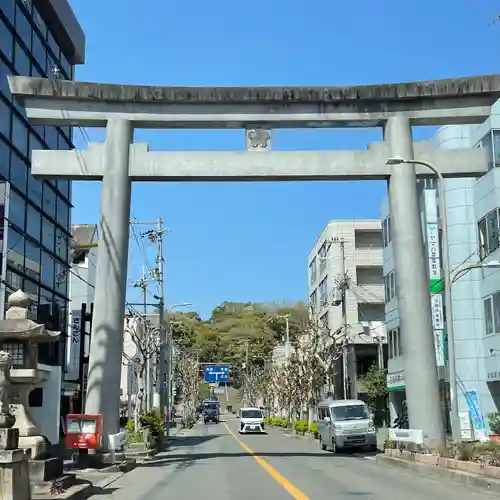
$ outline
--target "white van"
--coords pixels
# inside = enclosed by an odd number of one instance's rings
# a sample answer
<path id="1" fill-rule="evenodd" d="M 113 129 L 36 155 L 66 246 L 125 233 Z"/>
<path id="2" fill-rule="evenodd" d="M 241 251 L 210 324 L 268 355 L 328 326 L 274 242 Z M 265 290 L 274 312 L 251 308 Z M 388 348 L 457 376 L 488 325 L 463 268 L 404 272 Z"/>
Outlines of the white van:
<path id="1" fill-rule="evenodd" d="M 375 429 L 372 416 L 368 408 L 364 402 L 360 400 L 325 400 L 318 404 L 318 425 L 319 443 L 322 450 L 329 449 L 334 452 L 343 448 L 362 448 L 367 446 L 375 450 L 377 449 L 376 429 Z"/>
<path id="2" fill-rule="evenodd" d="M 258 408 L 241 408 L 239 412 L 239 432 L 240 434 L 252 432 L 253 433 L 265 433 L 264 426 L 264 416 L 262 410 Z"/>

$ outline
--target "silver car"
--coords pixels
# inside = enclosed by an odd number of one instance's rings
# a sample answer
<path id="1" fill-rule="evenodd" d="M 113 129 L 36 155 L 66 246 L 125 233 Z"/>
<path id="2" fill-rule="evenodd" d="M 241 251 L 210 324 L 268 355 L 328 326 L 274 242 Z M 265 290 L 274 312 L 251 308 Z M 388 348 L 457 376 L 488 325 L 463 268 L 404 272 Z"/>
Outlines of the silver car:
<path id="1" fill-rule="evenodd" d="M 364 402 L 360 400 L 328 400 L 321 402 L 318 406 L 318 430 L 320 447 L 324 450 L 329 449 L 334 452 L 340 449 L 347 448 L 362 448 L 367 446 L 375 450 L 377 449 L 377 445 L 376 430 L 373 423 L 373 418 L 368 408 Z"/>

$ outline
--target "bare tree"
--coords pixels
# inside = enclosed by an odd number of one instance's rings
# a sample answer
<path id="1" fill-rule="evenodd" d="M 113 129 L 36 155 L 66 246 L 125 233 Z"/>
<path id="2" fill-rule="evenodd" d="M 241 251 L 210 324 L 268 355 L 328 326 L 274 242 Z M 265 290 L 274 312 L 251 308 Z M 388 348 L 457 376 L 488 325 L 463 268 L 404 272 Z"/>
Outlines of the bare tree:
<path id="1" fill-rule="evenodd" d="M 345 346 L 345 340 L 347 333 L 342 326 L 333 332 L 328 325 L 320 320 L 314 315 L 309 322 L 306 330 L 305 335 L 309 344 L 309 351 L 316 359 L 323 370 L 324 377 L 327 387 L 327 391 L 329 395 L 333 395 L 335 388 L 335 379 L 337 362 L 342 356 Z"/>
<path id="2" fill-rule="evenodd" d="M 152 328 L 150 322 L 138 314 L 134 314 L 125 318 L 125 323 L 124 332 L 129 335 L 136 348 L 136 352 L 133 357 L 123 353 L 124 357 L 133 368 L 137 380 L 138 390 L 137 398 L 140 404 L 136 404 L 135 415 L 137 420 L 137 413 L 145 411 L 146 371 L 149 360 L 156 356 L 159 346 L 159 332 L 157 328 Z"/>
<path id="3" fill-rule="evenodd" d="M 245 403 L 250 406 L 256 406 L 259 404 L 259 400 L 265 400 L 266 389 L 269 387 L 269 374 L 266 373 L 265 366 L 255 365 L 252 364 L 248 366 L 242 374 L 243 382 L 243 390 Z"/>
<path id="4" fill-rule="evenodd" d="M 176 382 L 176 386 L 180 392 L 186 409 L 185 416 L 190 417 L 194 411 L 195 406 L 199 395 L 199 375 L 197 357 L 188 349 L 184 348 L 179 350 L 176 356 L 175 369 L 174 375 Z"/>
<path id="5" fill-rule="evenodd" d="M 306 410 L 308 422 L 310 427 L 313 421 L 314 409 L 316 405 L 316 400 L 315 396 L 317 388 L 324 382 L 325 376 L 325 370 L 323 366 L 317 358 L 319 343 L 315 341 L 311 341 L 311 336 L 306 332 L 294 342 L 292 360 L 295 361 L 295 368 L 297 375 L 296 389 L 298 406 L 301 411 Z"/>
<path id="6" fill-rule="evenodd" d="M 286 418 L 290 420 L 295 420 L 297 410 L 300 406 L 301 393 L 300 388 L 300 377 L 297 360 L 293 353 L 283 364 L 273 366 L 271 374 L 271 380 L 270 385 L 275 405 L 277 404 L 280 414 L 284 411 Z"/>

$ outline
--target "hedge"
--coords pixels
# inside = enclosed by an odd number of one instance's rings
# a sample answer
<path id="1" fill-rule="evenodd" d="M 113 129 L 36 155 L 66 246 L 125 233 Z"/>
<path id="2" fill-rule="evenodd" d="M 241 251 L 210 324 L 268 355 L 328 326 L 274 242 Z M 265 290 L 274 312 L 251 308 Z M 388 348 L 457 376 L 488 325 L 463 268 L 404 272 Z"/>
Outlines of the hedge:
<path id="1" fill-rule="evenodd" d="M 297 433 L 302 434 L 309 432 L 317 436 L 318 431 L 318 427 L 317 422 L 313 422 L 309 430 L 309 425 L 307 420 L 297 420 L 294 429 Z M 292 423 L 288 420 L 283 418 L 277 418 L 265 417 L 265 423 L 269 425 L 281 428 L 288 429 L 293 429 Z"/>

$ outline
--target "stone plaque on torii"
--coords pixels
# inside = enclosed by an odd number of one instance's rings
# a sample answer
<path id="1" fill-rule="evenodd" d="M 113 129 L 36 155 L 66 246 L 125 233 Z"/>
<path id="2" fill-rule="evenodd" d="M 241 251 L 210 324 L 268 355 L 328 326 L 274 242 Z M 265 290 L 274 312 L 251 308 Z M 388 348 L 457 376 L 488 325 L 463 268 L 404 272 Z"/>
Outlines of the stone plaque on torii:
<path id="1" fill-rule="evenodd" d="M 100 236 L 86 412 L 104 414 L 104 434 L 115 434 L 118 427 L 121 358 L 128 248 L 131 181 L 246 181 L 390 179 L 389 192 L 401 333 L 407 354 L 404 358 L 409 416 L 412 427 L 424 430 L 428 442 L 445 442 L 440 410 L 426 265 L 416 189 L 416 175 L 431 174 L 411 164 L 386 166 L 389 157 L 430 161 L 440 169 L 445 177 L 477 177 L 487 171 L 486 153 L 482 150 L 446 151 L 434 149 L 427 143 L 413 143 L 411 126 L 481 123 L 489 116 L 492 104 L 500 97 L 500 75 L 382 85 L 331 87 L 250 87 L 220 88 L 156 87 L 59 81 L 25 77 L 9 77 L 11 92 L 26 109 L 28 119 L 33 123 L 45 125 L 106 127 L 105 145 L 91 145 L 87 151 L 33 152 L 33 173 L 41 178 L 102 179 Z M 174 129 L 179 128 L 196 129 L 237 128 L 246 129 L 246 152 L 148 152 L 146 145 L 132 144 L 134 128 Z M 271 151 L 272 128 L 383 127 L 385 142 L 372 145 L 367 151 Z"/>

